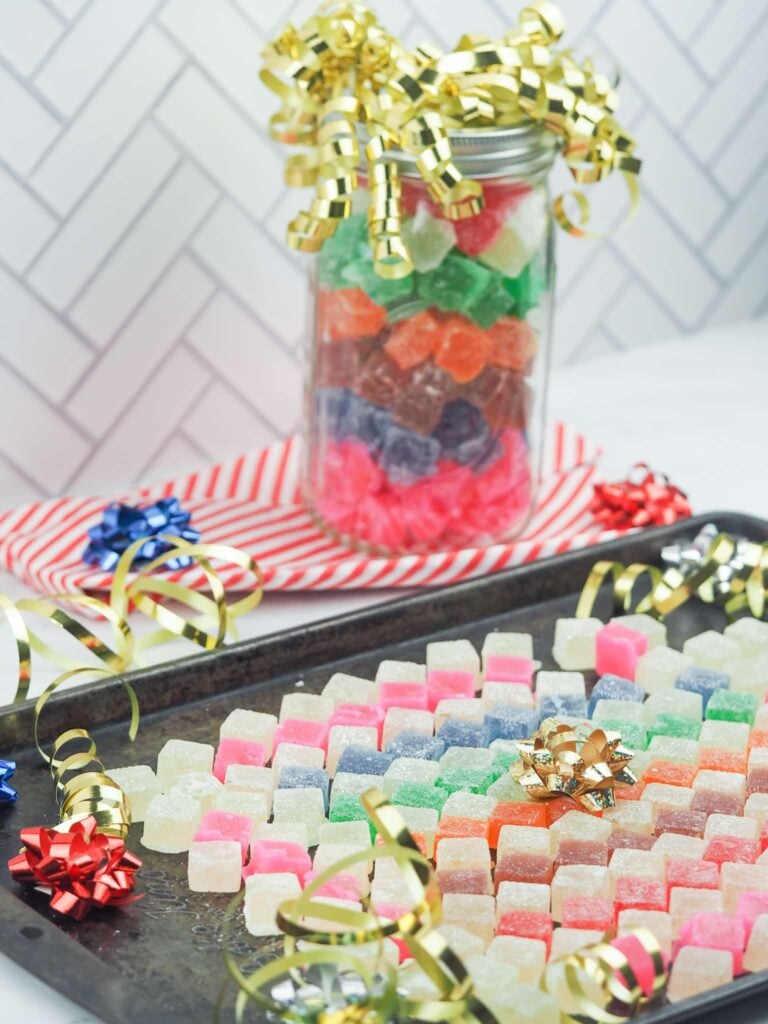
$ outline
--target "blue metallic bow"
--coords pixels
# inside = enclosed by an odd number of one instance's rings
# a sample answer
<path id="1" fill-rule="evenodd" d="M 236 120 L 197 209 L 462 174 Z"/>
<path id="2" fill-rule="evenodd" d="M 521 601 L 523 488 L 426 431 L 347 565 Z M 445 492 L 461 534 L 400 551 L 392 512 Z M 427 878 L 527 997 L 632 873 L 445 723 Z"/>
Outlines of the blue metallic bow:
<path id="1" fill-rule="evenodd" d="M 98 565 L 105 571 L 112 571 L 125 550 L 138 539 L 147 538 L 146 542 L 140 547 L 133 561 L 134 566 L 148 563 L 163 553 L 172 549 L 172 543 L 159 539 L 159 535 L 171 535 L 192 543 L 199 541 L 201 533 L 190 526 L 191 514 L 183 510 L 177 498 L 170 497 L 144 507 L 136 507 L 120 504 L 112 504 L 105 509 L 102 522 L 87 530 L 90 540 L 83 554 L 83 560 L 89 564 Z M 164 568 L 175 570 L 189 567 L 193 561 L 190 556 L 183 555 L 169 559 Z"/>
<path id="2" fill-rule="evenodd" d="M 0 806 L 13 803 L 17 800 L 17 791 L 8 783 L 15 772 L 16 766 L 15 762 L 7 760 L 0 759 Z"/>

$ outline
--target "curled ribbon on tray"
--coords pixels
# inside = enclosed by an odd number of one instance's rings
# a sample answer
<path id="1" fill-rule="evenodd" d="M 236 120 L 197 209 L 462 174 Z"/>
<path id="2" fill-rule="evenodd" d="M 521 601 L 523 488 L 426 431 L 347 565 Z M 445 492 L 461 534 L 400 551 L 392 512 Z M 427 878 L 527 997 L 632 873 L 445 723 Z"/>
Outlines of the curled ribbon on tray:
<path id="1" fill-rule="evenodd" d="M 25 849 L 9 861 L 9 871 L 16 882 L 33 885 L 50 896 L 50 907 L 59 913 L 81 920 L 93 909 L 120 906 L 140 898 L 133 891 L 136 871 L 141 867 L 141 861 L 125 849 L 125 840 L 99 832 L 95 817 L 86 817 L 74 823 L 68 823 L 68 829 L 39 827 L 22 829 L 20 835 Z"/>
<path id="2" fill-rule="evenodd" d="M 123 504 L 111 504 L 104 510 L 102 522 L 88 529 L 89 542 L 83 554 L 83 560 L 89 564 L 98 565 L 106 572 L 112 571 L 126 549 L 141 538 L 145 539 L 133 559 L 133 567 L 148 563 L 158 555 L 168 552 L 173 545 L 168 538 L 178 538 L 193 544 L 200 540 L 200 532 L 190 526 L 191 514 L 182 508 L 177 498 L 169 497 L 147 506 L 131 506 Z M 164 567 L 170 571 L 186 568 L 194 563 L 191 555 L 182 555 L 166 562 Z M 161 534 L 167 539 L 161 540 Z"/>
<path id="3" fill-rule="evenodd" d="M 359 162 L 358 124 L 367 137 L 366 155 L 371 188 L 370 237 L 377 273 L 392 280 L 410 274 L 413 264 L 401 234 L 402 208 L 398 168 L 388 155 L 395 150 L 411 154 L 432 198 L 450 219 L 468 218 L 483 210 L 482 186 L 464 177 L 456 166 L 448 133 L 452 130 L 500 129 L 538 124 L 553 134 L 573 179 L 580 185 L 599 182 L 616 170 L 625 175 L 634 209 L 640 163 L 634 153 L 636 143 L 614 118 L 618 97 L 612 81 L 588 60 L 580 62 L 568 51 L 554 49 L 566 28 L 560 10 L 548 0 L 536 0 L 521 11 L 517 26 L 498 41 L 465 35 L 453 52 L 445 54 L 426 44 L 412 51 L 384 29 L 373 13 L 357 0 L 329 0 L 299 30 L 290 24 L 265 50 L 262 80 L 283 102 L 269 124 L 273 138 L 288 145 L 305 147 L 307 152 L 289 157 L 285 177 L 289 185 L 315 186 L 315 199 L 288 226 L 288 243 L 297 250 L 317 252 L 351 211 L 351 195 L 356 187 Z M 577 225 L 566 211 L 566 196 L 557 198 L 553 215 L 564 230 L 580 236 L 589 218 L 589 203 L 583 192 L 572 193 L 581 223 Z"/>
<path id="4" fill-rule="evenodd" d="M 593 814 L 615 805 L 615 788 L 633 786 L 638 780 L 628 766 L 635 753 L 624 747 L 619 733 L 597 729 L 589 732 L 558 722 L 554 719 L 546 719 L 529 740 L 516 743 L 521 759 L 512 766 L 512 774 L 533 799 L 548 799 L 559 796 L 568 796 Z"/>
<path id="5" fill-rule="evenodd" d="M 626 566 L 618 561 L 598 561 L 592 568 L 582 589 L 576 609 L 576 617 L 589 617 L 592 613 L 599 591 L 608 578 L 612 579 L 614 608 L 623 614 L 632 611 L 648 614 L 660 620 L 692 598 L 697 597 L 706 603 L 722 604 L 729 622 L 746 612 L 757 618 L 764 618 L 768 593 L 768 542 L 762 544 L 718 532 L 715 528 L 710 542 L 692 566 L 679 562 L 669 565 L 663 572 L 659 567 L 636 563 Z M 645 576 L 650 581 L 650 591 L 638 599 L 635 588 Z"/>
<path id="6" fill-rule="evenodd" d="M 590 508 L 596 521 L 602 523 L 606 529 L 626 529 L 650 526 L 668 526 L 693 514 L 686 495 L 673 484 L 666 475 L 654 472 L 644 463 L 636 463 L 626 480 L 609 483 L 594 484 L 594 495 Z"/>

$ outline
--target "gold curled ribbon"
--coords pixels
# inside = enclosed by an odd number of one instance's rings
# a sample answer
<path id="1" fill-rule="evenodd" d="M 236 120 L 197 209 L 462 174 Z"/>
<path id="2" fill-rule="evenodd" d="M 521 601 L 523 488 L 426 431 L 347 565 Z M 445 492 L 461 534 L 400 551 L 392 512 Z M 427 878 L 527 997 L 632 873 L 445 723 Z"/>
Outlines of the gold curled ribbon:
<path id="1" fill-rule="evenodd" d="M 411 273 L 411 258 L 401 236 L 402 208 L 395 167 L 387 151 L 398 150 L 411 154 L 430 194 L 451 220 L 472 216 L 484 208 L 481 184 L 464 178 L 455 163 L 448 134 L 450 130 L 504 129 L 537 122 L 557 137 L 567 168 L 578 186 L 598 183 L 617 171 L 627 180 L 631 214 L 638 202 L 636 142 L 614 118 L 618 100 L 615 85 L 588 60 L 578 62 L 569 51 L 555 49 L 566 27 L 561 13 L 550 0 L 538 0 L 521 10 L 517 26 L 499 41 L 465 35 L 451 54 L 423 45 L 412 51 L 390 34 L 364 4 L 351 0 L 328 0 L 299 30 L 290 24 L 265 48 L 261 81 L 279 97 L 282 106 L 269 123 L 273 137 L 284 144 L 303 146 L 308 151 L 288 159 L 285 178 L 288 185 L 315 186 L 315 199 L 288 226 L 288 244 L 298 250 L 317 252 L 349 212 L 358 161 L 357 124 L 368 138 L 368 173 L 382 175 L 371 187 L 370 237 L 375 268 L 382 277 L 393 280 Z M 572 192 L 579 222 L 566 211 L 566 195 L 555 200 L 552 213 L 561 228 L 582 237 L 591 211 L 583 191 Z M 379 172 L 382 164 L 393 169 Z"/>
<path id="2" fill-rule="evenodd" d="M 588 732 L 551 719 L 545 719 L 535 733 L 527 740 L 516 743 L 521 757 L 510 769 L 514 777 L 533 799 L 549 799 L 559 796 L 570 797 L 590 812 L 596 813 L 615 805 L 615 788 L 633 786 L 638 780 L 628 766 L 635 753 L 624 747 L 619 733 L 598 729 Z"/>
<path id="3" fill-rule="evenodd" d="M 34 739 L 41 757 L 48 763 L 54 780 L 62 832 L 88 817 L 96 818 L 98 832 L 125 839 L 130 823 L 130 812 L 123 792 L 106 773 L 89 731 L 80 728 L 67 730 L 54 739 L 50 753 L 44 751 L 40 737 L 41 716 L 49 699 L 63 684 L 76 677 L 115 678 L 143 661 L 139 654 L 180 636 L 208 650 L 221 646 L 237 618 L 257 606 L 263 594 L 263 575 L 254 560 L 242 551 L 220 544 L 193 544 L 171 536 L 163 537 L 172 547 L 133 573 L 131 563 L 145 540 L 141 539 L 127 548 L 116 565 L 107 602 L 85 594 L 61 594 L 48 598 L 25 598 L 15 602 L 0 593 L 0 608 L 16 641 L 18 665 L 17 686 L 13 704 L 28 699 L 32 673 L 32 651 L 64 670 L 41 693 L 35 702 Z M 84 662 L 59 651 L 38 637 L 26 623 L 32 615 L 52 622 L 80 644 L 90 659 Z M 205 577 L 210 588 L 209 596 L 154 574 L 171 559 L 188 556 Z M 245 596 L 229 604 L 221 578 L 211 564 L 212 559 L 227 562 L 253 574 L 256 586 Z M 60 605 L 80 607 L 110 623 L 113 635 L 111 647 Z M 132 606 L 156 622 L 160 628 L 139 638 L 135 635 L 127 619 Z M 138 698 L 128 678 L 121 678 L 131 709 L 129 735 L 132 741 L 138 732 L 140 714 Z M 189 619 L 162 604 L 162 599 L 178 602 L 194 613 Z"/>
<path id="4" fill-rule="evenodd" d="M 600 1024 L 623 1024 L 634 1017 L 665 990 L 668 975 L 665 959 L 657 939 L 648 929 L 636 928 L 626 933 L 638 942 L 642 950 L 650 959 L 653 969 L 652 991 L 646 995 L 639 982 L 637 974 L 626 954 L 608 943 L 602 942 L 548 962 L 541 979 L 540 987 L 557 999 L 566 1021 L 572 1021 L 572 1015 L 587 1018 Z"/>
<path id="5" fill-rule="evenodd" d="M 384 844 L 348 855 L 311 881 L 298 898 L 284 902 L 278 910 L 277 924 L 284 936 L 284 955 L 247 976 L 242 973 L 230 950 L 225 946 L 225 960 L 230 974 L 238 986 L 236 1017 L 241 1021 L 249 1000 L 285 1020 L 297 1019 L 291 1007 L 280 1004 L 267 991 L 274 982 L 288 974 L 298 978 L 300 969 L 321 962 L 358 975 L 366 988 L 366 995 L 345 1007 L 320 1014 L 324 1024 L 365 1021 L 369 1024 L 385 1024 L 396 1016 L 434 1022 L 461 1020 L 478 1024 L 498 1024 L 495 1016 L 473 993 L 471 979 L 465 967 L 436 928 L 441 918 L 441 899 L 429 861 L 420 852 L 399 811 L 389 803 L 383 793 L 373 788 L 362 795 L 363 804 Z M 362 910 L 334 906 L 313 898 L 316 892 L 337 875 L 356 864 L 392 858 L 399 866 L 414 904 L 395 920 L 383 920 L 372 909 L 369 896 L 362 900 Z M 396 974 L 381 955 L 373 973 L 348 949 L 382 943 L 389 937 L 403 939 L 414 959 L 436 989 L 437 999 L 415 1000 L 402 999 L 396 992 Z M 230 920 L 244 897 L 238 895 L 230 905 Z M 302 941 L 320 948 L 298 950 L 297 943 Z M 374 974 L 381 975 L 384 983 L 376 992 Z"/>
<path id="6" fill-rule="evenodd" d="M 719 570 L 730 563 L 737 551 L 737 540 L 729 534 L 720 533 L 712 540 L 700 566 L 685 574 L 675 566 L 662 572 L 658 567 L 637 563 L 626 566 L 619 561 L 599 561 L 593 566 L 580 593 L 575 614 L 578 619 L 591 616 L 600 589 L 611 576 L 614 609 L 620 613 L 634 612 L 648 614 L 660 621 L 694 597 L 711 604 L 715 602 L 714 584 Z M 765 614 L 768 589 L 768 543 L 748 542 L 739 555 L 744 564 L 744 572 L 733 576 L 729 583 L 731 595 L 725 602 L 724 609 L 729 622 L 745 612 L 761 619 Z M 650 580 L 650 592 L 638 599 L 634 588 L 645 575 Z"/>

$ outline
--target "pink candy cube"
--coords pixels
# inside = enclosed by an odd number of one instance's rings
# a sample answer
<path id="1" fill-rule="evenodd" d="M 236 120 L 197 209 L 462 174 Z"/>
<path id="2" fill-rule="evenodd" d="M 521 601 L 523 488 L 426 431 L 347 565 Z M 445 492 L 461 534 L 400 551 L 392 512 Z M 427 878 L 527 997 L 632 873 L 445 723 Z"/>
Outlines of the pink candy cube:
<path id="1" fill-rule="evenodd" d="M 327 722 L 293 719 L 287 719 L 279 724 L 274 737 L 274 748 L 276 752 L 280 743 L 291 743 L 299 745 L 320 748 L 327 752 L 329 727 Z"/>
<path id="2" fill-rule="evenodd" d="M 408 912 L 409 908 L 404 906 L 382 903 L 377 903 L 373 909 L 377 916 L 387 921 L 394 921 Z M 403 938 L 393 938 L 392 941 L 394 941 L 399 950 L 400 956 L 399 962 L 401 963 L 412 958 L 412 955 Z"/>
<path id="3" fill-rule="evenodd" d="M 733 956 L 735 974 L 742 974 L 742 960 L 747 938 L 747 931 L 744 921 L 739 918 L 716 912 L 700 912 L 695 914 L 681 926 L 679 933 L 680 945 L 692 946 L 731 952 Z"/>
<path id="4" fill-rule="evenodd" d="M 352 874 L 341 872 L 326 882 L 314 892 L 313 896 L 324 897 L 354 901 L 359 901 L 362 895 L 357 878 Z M 304 876 L 304 886 L 308 886 L 321 873 L 313 869 Z"/>
<path id="5" fill-rule="evenodd" d="M 656 972 L 653 958 L 644 948 L 638 939 L 633 934 L 624 934 L 612 940 L 611 945 L 625 955 L 644 995 L 649 998 L 653 993 Z M 661 955 L 666 967 L 669 959 L 663 951 Z"/>
<path id="6" fill-rule="evenodd" d="M 598 676 L 606 674 L 614 674 L 634 681 L 638 659 L 648 650 L 648 636 L 618 624 L 609 624 L 601 628 L 596 634 L 596 669 Z"/>
<path id="7" fill-rule="evenodd" d="M 442 670 L 433 670 L 428 673 L 426 689 L 428 702 L 428 710 L 434 711 L 441 700 L 448 699 L 475 698 L 475 679 L 473 673 L 469 672 Z"/>
<path id="8" fill-rule="evenodd" d="M 486 655 L 485 660 L 485 679 L 503 682 L 516 682 L 525 684 L 532 688 L 534 666 L 533 661 L 529 658 L 498 655 Z"/>
<path id="9" fill-rule="evenodd" d="M 203 817 L 195 835 L 195 842 L 220 841 L 235 841 L 241 844 L 243 863 L 246 859 L 253 825 L 249 817 L 230 812 L 213 810 L 207 812 Z"/>
<path id="10" fill-rule="evenodd" d="M 384 708 L 379 705 L 362 705 L 345 703 L 338 705 L 328 721 L 329 729 L 337 725 L 364 727 L 372 727 L 377 729 L 378 739 L 378 744 L 380 748 L 385 714 Z"/>
<path id="11" fill-rule="evenodd" d="M 219 743 L 214 762 L 213 773 L 221 782 L 225 781 L 227 767 L 231 764 L 238 764 L 262 767 L 266 764 L 267 754 L 264 744 L 232 738 L 222 738 Z"/>
<path id="12" fill-rule="evenodd" d="M 409 708 L 427 711 L 428 703 L 427 687 L 423 684 L 400 683 L 392 682 L 380 684 L 380 705 L 385 710 L 391 707 Z"/>
<path id="13" fill-rule="evenodd" d="M 244 879 L 253 874 L 291 873 L 296 875 L 303 887 L 307 874 L 311 871 L 312 865 L 310 856 L 303 846 L 295 843 L 273 840 L 258 840 L 251 845 L 251 858 L 243 872 Z"/>

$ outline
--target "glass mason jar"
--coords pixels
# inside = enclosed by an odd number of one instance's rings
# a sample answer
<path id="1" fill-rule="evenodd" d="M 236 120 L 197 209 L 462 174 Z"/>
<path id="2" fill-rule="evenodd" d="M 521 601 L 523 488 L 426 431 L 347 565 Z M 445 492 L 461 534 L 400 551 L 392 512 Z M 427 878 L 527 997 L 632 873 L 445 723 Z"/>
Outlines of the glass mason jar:
<path id="1" fill-rule="evenodd" d="M 547 178 L 558 145 L 553 134 L 538 124 L 502 130 L 451 133 L 455 162 L 464 176 L 482 182 L 486 207 L 479 215 L 458 222 L 447 220 L 431 199 L 411 157 L 390 153 L 400 166 L 403 196 L 403 237 L 413 256 L 415 272 L 395 282 L 377 276 L 368 242 L 367 202 L 337 229 L 317 257 L 314 328 L 307 360 L 303 485 L 303 499 L 326 531 L 347 543 L 371 552 L 398 553 L 452 549 L 507 540 L 519 532 L 532 513 L 538 477 L 545 405 L 554 276 L 552 223 Z"/>

